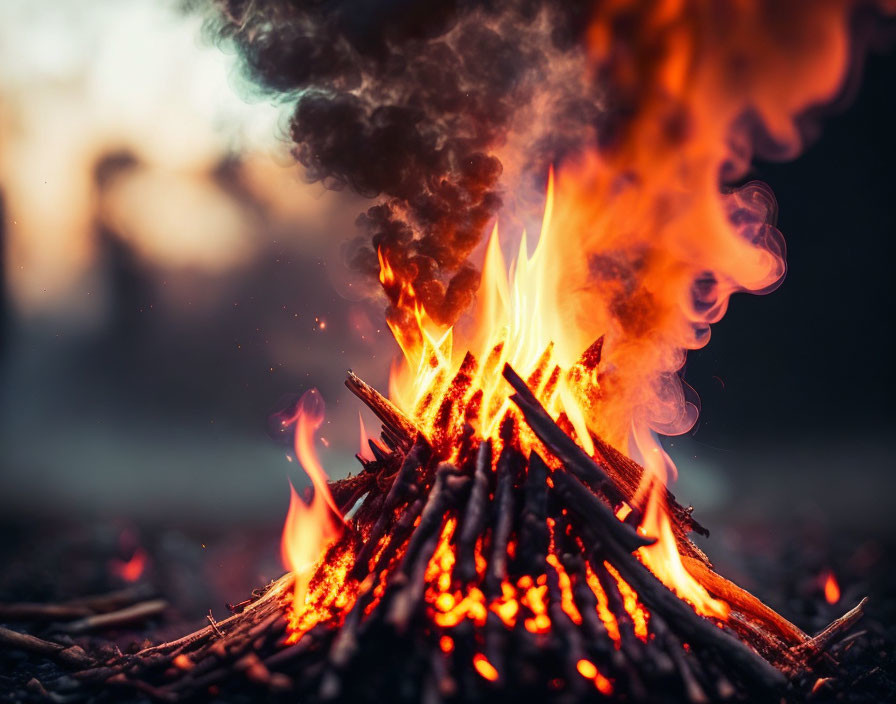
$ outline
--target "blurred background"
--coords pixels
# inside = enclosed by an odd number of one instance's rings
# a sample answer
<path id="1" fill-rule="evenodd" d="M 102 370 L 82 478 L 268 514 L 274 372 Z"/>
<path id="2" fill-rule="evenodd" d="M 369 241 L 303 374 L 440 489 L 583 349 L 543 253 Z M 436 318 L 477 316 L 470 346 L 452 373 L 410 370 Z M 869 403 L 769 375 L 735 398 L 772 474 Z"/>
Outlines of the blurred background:
<path id="1" fill-rule="evenodd" d="M 82 587 L 110 564 L 162 572 L 178 562 L 218 574 L 216 597 L 234 599 L 278 572 L 278 534 L 288 503 L 287 475 L 300 486 L 305 479 L 267 432 L 267 420 L 287 396 L 317 386 L 328 403 L 322 460 L 333 478 L 356 470 L 359 405 L 341 384 L 348 367 L 384 390 L 395 347 L 382 319 L 382 308 L 344 266 L 343 247 L 364 204 L 352 196 L 307 184 L 281 138 L 282 108 L 257 99 L 235 76 L 234 59 L 203 40 L 200 20 L 161 0 L 5 0 L 0 6 L 0 513 L 7 566 L 40 560 L 47 545 L 102 544 L 107 552 L 84 550 Z M 707 348 L 690 355 L 685 376 L 703 399 L 702 419 L 692 434 L 667 441 L 681 473 L 675 494 L 723 537 L 708 541 L 710 554 L 724 548 L 728 533 L 744 540 L 787 523 L 846 533 L 868 548 L 896 535 L 893 341 L 896 135 L 896 54 L 883 49 L 871 53 L 852 103 L 826 118 L 823 132 L 796 162 L 756 164 L 752 176 L 768 182 L 777 196 L 790 269 L 782 288 L 767 297 L 736 296 Z M 180 603 L 205 611 L 210 595 L 199 592 Z M 817 540 L 819 569 L 834 560 Z"/>

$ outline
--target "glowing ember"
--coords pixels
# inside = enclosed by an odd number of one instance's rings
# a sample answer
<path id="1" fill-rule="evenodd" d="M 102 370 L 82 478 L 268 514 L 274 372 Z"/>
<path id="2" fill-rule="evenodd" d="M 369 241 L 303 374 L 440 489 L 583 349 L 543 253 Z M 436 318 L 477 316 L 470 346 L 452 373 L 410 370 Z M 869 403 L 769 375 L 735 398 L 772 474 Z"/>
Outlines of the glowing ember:
<path id="1" fill-rule="evenodd" d="M 623 605 L 626 611 L 632 619 L 634 626 L 635 635 L 641 640 L 646 642 L 648 634 L 647 625 L 648 618 L 648 613 L 638 600 L 637 595 L 631 587 L 626 583 L 615 569 L 607 561 L 603 565 L 615 580 L 623 600 Z"/>
<path id="2" fill-rule="evenodd" d="M 495 667 L 491 664 L 485 656 L 481 654 L 476 654 L 473 658 L 473 665 L 477 672 L 484 678 L 490 681 L 498 680 L 498 672 Z"/>
<path id="3" fill-rule="evenodd" d="M 110 564 L 110 568 L 113 573 L 126 582 L 136 582 L 143 575 L 148 561 L 147 553 L 139 547 L 134 550 L 133 556 L 127 561 L 117 560 L 113 560 Z"/>
<path id="4" fill-rule="evenodd" d="M 839 585 L 832 571 L 827 571 L 824 576 L 824 593 L 826 601 L 830 604 L 835 604 L 840 600 L 841 594 Z"/>
<path id="5" fill-rule="evenodd" d="M 614 642 L 617 649 L 621 647 L 621 638 L 618 623 L 612 613 L 609 609 L 607 596 L 597 576 L 594 572 L 590 565 L 586 564 L 586 576 L 588 584 L 596 598 L 596 609 L 598 616 L 603 623 L 607 631 L 609 636 Z"/>
<path id="6" fill-rule="evenodd" d="M 577 669 L 580 674 L 587 679 L 593 679 L 597 674 L 597 669 L 595 665 L 586 659 L 580 659 L 577 663 Z"/>
<path id="7" fill-rule="evenodd" d="M 576 665 L 577 671 L 586 679 L 593 681 L 597 689 L 603 694 L 608 696 L 613 693 L 612 685 L 609 680 L 600 673 L 595 665 L 590 661 L 586 659 L 580 659 Z"/>

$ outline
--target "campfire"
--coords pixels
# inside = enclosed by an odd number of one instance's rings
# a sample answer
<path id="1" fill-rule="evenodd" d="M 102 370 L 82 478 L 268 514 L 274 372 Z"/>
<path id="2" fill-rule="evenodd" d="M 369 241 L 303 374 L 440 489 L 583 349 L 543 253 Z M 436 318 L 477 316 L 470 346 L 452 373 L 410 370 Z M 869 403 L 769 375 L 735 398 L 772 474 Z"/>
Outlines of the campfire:
<path id="1" fill-rule="evenodd" d="M 416 330 L 394 328 L 406 358 L 393 372 L 391 401 L 349 371 L 346 385 L 383 423 L 379 439 L 362 437 L 359 474 L 330 483 L 314 449 L 315 433 L 324 419 L 321 395 L 312 389 L 293 407 L 276 416 L 283 432 L 294 433 L 294 453 L 312 481 L 305 499 L 292 488 L 281 553 L 290 573 L 232 608 L 233 615 L 177 640 L 98 663 L 81 650 L 29 644 L 80 668 L 75 679 L 63 678 L 46 696 L 93 697 L 130 688 L 163 701 L 176 701 L 233 686 L 234 676 L 274 693 L 318 700 L 363 699 L 394 686 L 403 701 L 466 701 L 496 694 L 556 701 L 600 695 L 625 701 L 753 701 L 836 677 L 838 664 L 826 651 L 862 616 L 864 601 L 813 637 L 713 570 L 710 560 L 688 537 L 708 533 L 656 476 L 597 435 L 588 419 L 601 410 L 604 338 L 598 338 L 568 365 L 554 340 L 546 341 L 538 286 L 551 244 L 552 178 L 539 245 L 530 258 L 523 242 L 509 281 L 496 234 L 488 245 L 480 311 L 474 330 L 481 351 L 454 361 L 452 329 L 439 330 L 418 302 L 412 302 Z M 413 286 L 397 279 L 381 251 L 381 281 L 403 305 L 414 298 Z"/>
<path id="2" fill-rule="evenodd" d="M 349 371 L 345 385 L 382 423 L 378 438 L 362 437 L 358 473 L 332 482 L 315 452 L 315 434 L 324 419 L 323 398 L 313 389 L 275 418 L 280 432 L 294 436 L 294 455 L 312 482 L 303 496 L 293 488 L 280 548 L 287 573 L 196 632 L 130 653 L 86 650 L 3 629 L 3 641 L 75 668 L 74 674 L 28 684 L 32 695 L 60 702 L 142 696 L 164 701 L 265 696 L 293 701 L 474 701 L 489 698 L 568 702 L 598 698 L 634 702 L 772 701 L 806 695 L 841 675 L 835 646 L 863 614 L 864 600 L 817 634 L 809 634 L 722 575 L 690 537 L 709 533 L 667 488 L 677 472 L 658 437 L 686 432 L 696 423 L 697 407 L 680 373 L 688 351 L 701 348 L 735 292 L 767 293 L 780 284 L 785 272 L 783 240 L 774 225 L 776 204 L 768 187 L 744 180 L 760 131 L 782 151 L 798 151 L 797 116 L 834 95 L 845 79 L 851 1 L 826 1 L 811 13 L 782 0 L 780 11 L 751 1 L 715 11 L 711 2 L 595 3 L 587 15 L 520 3 L 418 16 L 385 11 L 376 42 L 336 10 L 287 3 L 268 13 L 240 2 L 224 2 L 224 35 L 234 40 L 262 84 L 298 96 L 291 126 L 298 156 L 312 177 L 380 198 L 358 221 L 371 237 L 352 251 L 354 267 L 374 279 L 400 353 L 383 394 Z M 158 604 L 117 607 L 62 605 L 78 618 L 114 623 Z M 828 601 L 840 601 L 836 582 L 824 585 Z M 6 613 L 48 614 L 31 604 Z"/>

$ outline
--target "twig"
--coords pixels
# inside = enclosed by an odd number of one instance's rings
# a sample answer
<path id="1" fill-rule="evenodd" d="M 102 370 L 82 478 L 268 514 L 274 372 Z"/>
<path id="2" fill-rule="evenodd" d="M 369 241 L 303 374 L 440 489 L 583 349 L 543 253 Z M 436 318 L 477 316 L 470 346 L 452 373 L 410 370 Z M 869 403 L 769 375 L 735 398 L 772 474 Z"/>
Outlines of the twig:
<path id="1" fill-rule="evenodd" d="M 168 608 L 168 601 L 157 599 L 137 604 L 117 611 L 101 614 L 96 614 L 65 624 L 58 626 L 56 630 L 71 633 L 80 633 L 96 629 L 115 627 L 152 617 L 158 615 Z"/>
<path id="2" fill-rule="evenodd" d="M 210 608 L 206 618 L 210 625 L 213 630 L 218 637 L 223 639 L 225 637 L 224 633 L 220 630 L 219 626 L 212 613 Z"/>

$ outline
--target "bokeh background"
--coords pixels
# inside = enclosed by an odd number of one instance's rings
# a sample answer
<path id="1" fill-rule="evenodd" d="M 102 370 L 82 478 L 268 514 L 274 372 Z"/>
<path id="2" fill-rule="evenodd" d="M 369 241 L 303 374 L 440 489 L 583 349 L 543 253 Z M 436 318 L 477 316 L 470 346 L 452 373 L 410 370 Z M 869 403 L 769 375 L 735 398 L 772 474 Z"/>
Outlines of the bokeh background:
<path id="1" fill-rule="evenodd" d="M 178 563 L 216 576 L 213 595 L 196 588 L 180 604 L 204 612 L 210 599 L 236 599 L 279 569 L 277 535 L 288 505 L 287 475 L 300 486 L 304 478 L 268 433 L 267 419 L 286 397 L 316 385 L 328 403 L 323 462 L 334 478 L 355 470 L 359 407 L 341 383 L 348 367 L 384 389 L 395 348 L 378 303 L 344 265 L 344 249 L 363 201 L 307 183 L 287 152 L 280 106 L 254 99 L 234 72 L 235 59 L 203 39 L 201 21 L 160 0 L 5 0 L 0 8 L 0 541 L 10 569 L 47 561 L 52 546 L 105 545 L 104 552 L 85 548 L 71 570 L 83 572 L 82 586 L 112 565 L 139 559 L 175 590 Z M 822 131 L 799 159 L 788 163 L 757 163 L 751 176 L 768 182 L 779 200 L 779 225 L 788 243 L 789 272 L 781 289 L 766 297 L 736 296 L 707 348 L 690 355 L 685 376 L 703 399 L 702 417 L 693 433 L 666 442 L 681 471 L 675 494 L 722 536 L 708 542 L 710 554 L 760 535 L 796 550 L 815 549 L 818 567 L 840 567 L 826 549 L 830 536 L 848 536 L 863 559 L 896 536 L 894 420 L 894 240 L 896 236 L 896 53 L 883 46 L 871 52 L 853 99 L 827 115 Z M 781 525 L 809 527 L 807 533 L 779 531 Z"/>

